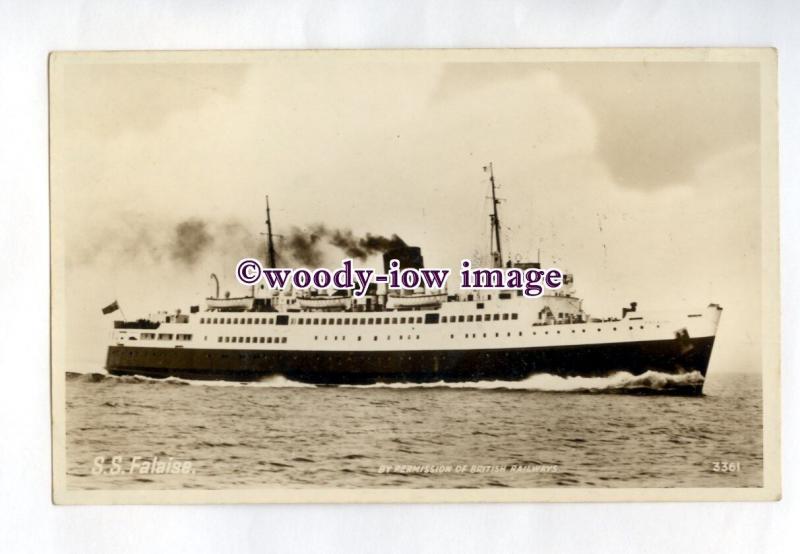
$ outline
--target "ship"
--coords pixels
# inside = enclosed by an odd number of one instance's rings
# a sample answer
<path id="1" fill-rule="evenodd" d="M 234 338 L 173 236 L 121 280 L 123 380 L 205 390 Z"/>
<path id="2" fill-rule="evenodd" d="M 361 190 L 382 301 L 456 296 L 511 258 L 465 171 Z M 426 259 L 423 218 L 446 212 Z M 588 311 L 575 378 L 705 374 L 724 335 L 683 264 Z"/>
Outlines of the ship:
<path id="1" fill-rule="evenodd" d="M 111 375 L 251 382 L 279 375 L 293 381 L 318 385 L 366 385 L 380 383 L 432 383 L 498 381 L 520 381 L 541 373 L 562 377 L 609 377 L 624 371 L 637 377 L 649 373 L 694 377 L 676 380 L 669 392 L 701 396 L 722 310 L 714 302 L 693 313 L 643 313 L 635 301 L 622 308 L 618 316 L 595 317 L 584 311 L 582 299 L 576 294 L 574 275 L 566 273 L 561 288 L 530 299 L 517 290 L 412 290 L 394 291 L 373 283 L 361 298 L 340 290 L 276 290 L 254 285 L 247 296 L 220 296 L 217 278 L 215 295 L 207 298 L 204 306 L 191 306 L 189 312 L 162 312 L 144 319 L 114 321 L 105 367 Z M 503 258 L 501 227 L 493 166 L 487 165 L 491 185 L 490 246 L 493 267 L 541 268 L 540 262 L 512 262 Z M 384 272 L 395 259 L 403 269 L 425 267 L 420 247 L 398 246 L 383 253 Z M 266 200 L 266 267 L 277 267 L 268 196 Z"/>

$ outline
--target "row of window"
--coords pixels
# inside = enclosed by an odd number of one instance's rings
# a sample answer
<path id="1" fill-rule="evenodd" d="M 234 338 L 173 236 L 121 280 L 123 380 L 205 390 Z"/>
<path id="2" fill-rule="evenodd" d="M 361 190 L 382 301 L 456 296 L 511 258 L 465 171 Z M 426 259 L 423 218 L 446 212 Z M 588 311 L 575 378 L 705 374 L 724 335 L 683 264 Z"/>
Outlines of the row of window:
<path id="1" fill-rule="evenodd" d="M 496 321 L 518 320 L 518 313 L 504 313 L 502 314 L 479 314 L 475 315 L 443 316 L 441 319 L 441 323 L 470 322 L 481 322 Z"/>
<path id="2" fill-rule="evenodd" d="M 398 340 L 419 340 L 420 336 L 416 334 L 412 339 L 412 335 L 407 335 L 404 339 L 404 335 L 398 335 Z M 341 340 L 342 342 L 346 340 L 346 336 L 333 336 L 331 340 L 337 341 Z M 320 338 L 320 336 L 315 336 L 313 340 L 329 340 L 329 337 L 327 336 Z M 373 336 L 373 341 L 376 341 L 380 338 L 376 335 L 377 336 Z M 357 336 L 356 339 L 358 341 L 362 341 L 362 336 Z M 386 340 L 391 340 L 392 336 L 387 334 Z"/>
<path id="3" fill-rule="evenodd" d="M 192 334 L 180 334 L 174 335 L 171 333 L 160 333 L 157 335 L 153 333 L 140 333 L 141 340 L 151 340 L 170 341 L 174 339 L 180 341 L 190 341 L 192 338 Z"/>
<path id="4" fill-rule="evenodd" d="M 378 325 L 383 324 L 423 324 L 423 317 L 388 317 L 350 318 L 305 318 L 301 317 L 296 320 L 297 325 L 370 325 L 374 324 Z M 294 318 L 290 322 L 295 323 Z"/>
<path id="5" fill-rule="evenodd" d="M 288 321 L 292 324 L 305 325 L 354 325 L 409 324 L 423 324 L 423 317 L 415 317 L 341 317 L 337 318 L 315 317 L 304 317 L 292 318 Z M 518 320 L 518 313 L 486 314 L 450 316 L 442 316 L 438 321 L 442 323 L 494 321 Z M 274 318 L 200 318 L 200 324 L 274 324 Z M 435 319 L 426 322 L 436 323 Z"/>
<path id="6" fill-rule="evenodd" d="M 272 344 L 285 343 L 288 341 L 286 337 L 240 337 L 218 337 L 218 343 L 249 343 Z"/>
<path id="7" fill-rule="evenodd" d="M 476 334 L 474 333 L 471 334 L 467 333 L 463 338 L 476 338 Z M 505 336 L 509 337 L 511 336 L 511 332 L 507 332 Z M 500 334 L 495 332 L 495 338 L 499 338 Z M 581 329 L 581 333 L 586 333 L 586 329 L 585 328 Z M 561 330 L 556 329 L 556 334 L 561 334 Z M 576 333 L 576 329 L 571 329 L 571 333 L 574 334 Z M 483 338 L 487 338 L 487 333 L 482 333 Z M 451 333 L 450 338 L 454 340 L 455 335 Z M 596 331 L 598 332 L 602 332 L 602 328 L 597 328 Z M 517 335 L 521 337 L 524 334 L 520 331 Z M 638 329 L 644 329 L 645 327 L 641 324 Z M 629 330 L 633 330 L 635 328 L 633 326 L 629 326 Z M 550 331 L 544 331 L 544 335 L 548 335 Z M 612 330 L 617 332 L 617 327 L 613 327 Z M 533 331 L 533 336 L 537 335 L 537 331 Z M 656 325 L 657 328 L 660 328 L 660 325 Z"/>
<path id="8" fill-rule="evenodd" d="M 275 319 L 271 318 L 212 318 L 200 318 L 200 324 L 273 324 Z"/>

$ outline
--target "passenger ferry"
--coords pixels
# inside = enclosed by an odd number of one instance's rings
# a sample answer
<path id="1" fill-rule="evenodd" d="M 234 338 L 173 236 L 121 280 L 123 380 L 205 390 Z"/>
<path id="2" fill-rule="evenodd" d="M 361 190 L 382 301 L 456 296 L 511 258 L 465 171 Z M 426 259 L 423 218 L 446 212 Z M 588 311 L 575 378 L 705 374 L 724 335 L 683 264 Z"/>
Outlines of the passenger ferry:
<path id="1" fill-rule="evenodd" d="M 516 381 L 541 373 L 567 377 L 605 377 L 622 371 L 637 375 L 652 371 L 675 375 L 696 372 L 701 376 L 675 391 L 681 394 L 701 394 L 722 309 L 715 303 L 693 313 L 662 315 L 640 313 L 634 301 L 617 316 L 593 317 L 584 311 L 572 275 L 567 274 L 562 287 L 532 299 L 515 290 L 461 290 L 456 293 L 439 290 L 394 291 L 372 284 L 364 297 L 356 298 L 346 291 L 275 291 L 258 285 L 249 296 L 234 298 L 215 296 L 206 299 L 205 307 L 192 306 L 188 313 L 160 313 L 153 317 L 131 321 L 115 321 L 105 365 L 110 374 L 214 380 L 254 381 L 277 374 L 296 381 L 326 385 L 343 384 L 461 382 L 495 380 Z M 496 267 L 540 268 L 538 262 L 503 264 L 496 184 L 490 163 L 492 256 Z M 401 268 L 424 266 L 420 248 L 406 245 L 383 253 L 384 270 L 388 272 L 390 260 L 397 259 Z M 267 267 L 276 267 L 271 218 L 267 199 Z"/>

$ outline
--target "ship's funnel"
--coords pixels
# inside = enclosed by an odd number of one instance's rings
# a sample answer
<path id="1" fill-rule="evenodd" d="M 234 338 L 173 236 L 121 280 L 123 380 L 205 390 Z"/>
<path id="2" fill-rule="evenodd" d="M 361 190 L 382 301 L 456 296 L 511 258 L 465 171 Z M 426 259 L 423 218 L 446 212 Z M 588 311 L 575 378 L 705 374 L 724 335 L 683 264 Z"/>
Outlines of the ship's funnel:
<path id="1" fill-rule="evenodd" d="M 419 269 L 424 267 L 422 254 L 420 247 L 408 246 L 404 246 L 387 251 L 383 255 L 384 272 L 388 273 L 390 268 L 389 264 L 392 259 L 397 259 L 399 263 L 400 269 L 410 268 Z"/>

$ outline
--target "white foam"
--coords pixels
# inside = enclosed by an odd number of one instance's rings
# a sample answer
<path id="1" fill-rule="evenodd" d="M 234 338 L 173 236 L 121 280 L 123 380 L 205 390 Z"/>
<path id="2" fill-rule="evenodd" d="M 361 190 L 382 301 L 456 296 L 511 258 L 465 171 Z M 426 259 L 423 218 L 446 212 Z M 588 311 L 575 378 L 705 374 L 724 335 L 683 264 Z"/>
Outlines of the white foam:
<path id="1" fill-rule="evenodd" d="M 697 371 L 681 374 L 669 374 L 653 371 L 648 371 L 640 375 L 634 375 L 628 372 L 620 371 L 606 377 L 565 377 L 548 374 L 537 374 L 518 381 L 507 381 L 503 380 L 481 381 L 449 382 L 442 381 L 426 383 L 407 382 L 391 383 L 379 383 L 367 385 L 339 385 L 348 388 L 385 388 L 398 389 L 431 388 L 474 389 L 491 390 L 521 390 L 551 392 L 609 391 L 631 389 L 647 389 L 656 391 L 667 389 L 701 385 L 704 381 L 703 376 Z M 104 379 L 118 379 L 129 382 L 160 383 L 181 385 L 226 387 L 307 388 L 316 385 L 290 380 L 279 374 L 251 382 L 242 382 L 222 380 L 194 380 L 171 377 L 160 379 L 143 376 L 134 376 L 114 377 L 101 372 Z"/>
<path id="2" fill-rule="evenodd" d="M 345 385 L 358 388 L 456 388 L 524 390 L 554 392 L 586 391 L 617 390 L 639 388 L 658 390 L 675 387 L 703 384 L 704 378 L 698 371 L 675 375 L 652 371 L 636 376 L 628 372 L 621 371 L 607 377 L 565 377 L 548 374 L 537 374 L 520 381 L 501 381 L 449 382 L 441 381 L 430 383 L 380 383 L 368 385 Z"/>

